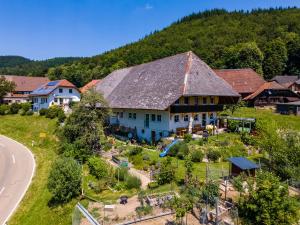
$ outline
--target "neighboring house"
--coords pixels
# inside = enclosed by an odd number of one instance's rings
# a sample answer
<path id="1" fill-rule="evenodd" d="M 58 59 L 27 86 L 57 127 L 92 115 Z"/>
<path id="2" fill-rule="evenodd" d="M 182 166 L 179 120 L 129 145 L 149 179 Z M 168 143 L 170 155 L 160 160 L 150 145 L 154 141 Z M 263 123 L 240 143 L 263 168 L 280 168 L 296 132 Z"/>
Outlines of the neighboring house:
<path id="1" fill-rule="evenodd" d="M 69 109 L 69 104 L 72 102 L 76 102 L 80 101 L 80 93 L 78 89 L 77 89 L 75 85 L 66 80 L 57 80 L 55 81 L 51 81 L 45 84 L 33 91 L 30 95 L 31 98 L 33 103 L 33 109 L 34 111 L 38 111 L 43 108 L 48 108 L 53 105 L 57 105 L 63 107 L 64 111 L 68 111 Z"/>
<path id="2" fill-rule="evenodd" d="M 285 87 L 288 88 L 293 91 L 297 93 L 300 93 L 300 76 L 284 75 L 282 76 L 276 76 L 271 80 L 274 81 L 275 81 Z"/>
<path id="3" fill-rule="evenodd" d="M 15 90 L 11 93 L 8 93 L 3 99 L 4 103 L 10 104 L 13 103 L 20 103 L 29 102 L 30 100 L 29 94 L 31 94 L 33 90 L 50 81 L 47 77 L 32 77 L 26 76 L 6 75 L 0 75 L 0 76 L 4 76 L 7 80 L 14 82 L 16 86 Z"/>
<path id="4" fill-rule="evenodd" d="M 81 88 L 80 89 L 81 93 L 84 93 L 92 88 L 93 88 L 100 82 L 102 81 L 99 79 L 97 80 L 93 80 L 91 81 Z"/>
<path id="5" fill-rule="evenodd" d="M 276 106 L 276 112 L 277 112 L 281 114 L 288 114 L 286 115 L 292 114 L 300 116 L 300 101 L 295 101 L 297 102 L 282 103 L 278 103 Z"/>
<path id="6" fill-rule="evenodd" d="M 110 119 L 110 123 L 116 126 L 125 133 L 133 135 L 140 139 L 154 142 L 173 133 L 183 132 L 190 133 L 204 127 L 208 124 L 215 122 L 217 112 L 223 110 L 223 105 L 236 103 L 239 100 L 240 96 L 227 82 L 215 74 L 213 70 L 192 52 L 187 52 L 136 66 L 117 70 L 110 74 L 97 84 L 95 90 L 102 94 L 109 104 L 114 114 Z"/>
<path id="7" fill-rule="evenodd" d="M 231 85 L 234 90 L 236 91 L 244 98 L 253 93 L 262 85 L 266 82 L 261 75 L 257 74 L 253 69 L 249 68 L 244 68 L 246 69 L 216 69 L 214 70 L 216 74 L 222 78 Z"/>
<path id="8" fill-rule="evenodd" d="M 260 87 L 257 90 L 257 91 L 243 99 L 244 100 L 248 102 L 249 106 L 274 106 L 278 103 L 284 103 L 296 101 L 300 100 L 300 96 L 289 89 L 281 85 L 274 81 L 272 81 L 264 84 Z"/>

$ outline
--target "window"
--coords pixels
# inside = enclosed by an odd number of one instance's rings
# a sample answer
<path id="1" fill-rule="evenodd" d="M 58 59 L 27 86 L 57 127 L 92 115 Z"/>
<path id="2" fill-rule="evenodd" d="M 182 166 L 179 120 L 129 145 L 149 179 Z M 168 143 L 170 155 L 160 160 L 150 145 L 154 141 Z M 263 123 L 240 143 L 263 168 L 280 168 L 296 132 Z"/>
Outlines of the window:
<path id="1" fill-rule="evenodd" d="M 69 93 L 73 93 L 73 89 L 69 89 Z"/>
<path id="2" fill-rule="evenodd" d="M 188 97 L 184 97 L 184 104 L 187 104 L 188 106 L 189 102 L 189 98 Z"/>
<path id="3" fill-rule="evenodd" d="M 141 131 L 143 135 L 145 132 L 145 130 L 143 129 Z"/>
<path id="4" fill-rule="evenodd" d="M 136 113 L 133 113 L 133 119 L 136 119 Z"/>
<path id="5" fill-rule="evenodd" d="M 159 132 L 160 139 L 162 136 L 163 138 L 163 133 L 161 132 Z"/>
<path id="6" fill-rule="evenodd" d="M 132 117 L 132 113 L 129 113 L 129 116 L 128 116 L 130 120 Z"/>
<path id="7" fill-rule="evenodd" d="M 177 99 L 174 104 L 179 104 L 179 99 Z"/>
<path id="8" fill-rule="evenodd" d="M 184 121 L 187 121 L 185 122 L 189 121 L 189 116 L 187 115 L 184 116 Z"/>
<path id="9" fill-rule="evenodd" d="M 214 97 L 211 97 L 210 100 L 210 104 L 214 104 Z"/>
<path id="10" fill-rule="evenodd" d="M 123 118 L 123 112 L 120 112 L 119 115 L 120 118 Z"/>
<path id="11" fill-rule="evenodd" d="M 174 118 L 174 122 L 179 122 L 179 115 L 175 115 Z"/>
<path id="12" fill-rule="evenodd" d="M 151 121 L 155 121 L 156 120 L 156 116 L 157 115 L 153 114 L 151 116 Z"/>
<path id="13" fill-rule="evenodd" d="M 207 98 L 205 97 L 203 97 L 203 104 L 207 104 Z"/>
<path id="14" fill-rule="evenodd" d="M 199 101 L 198 102 L 198 97 L 194 97 L 195 106 L 196 105 L 198 105 Z"/>
<path id="15" fill-rule="evenodd" d="M 210 119 L 212 120 L 214 117 L 213 113 L 210 114 Z"/>
<path id="16" fill-rule="evenodd" d="M 63 93 L 63 89 L 61 88 L 59 88 L 59 93 Z"/>
<path id="17" fill-rule="evenodd" d="M 197 121 L 198 121 L 198 115 L 197 113 L 194 117 L 194 120 Z"/>
<path id="18" fill-rule="evenodd" d="M 157 115 L 157 121 L 160 122 L 161 122 L 162 118 L 161 115 Z"/>
<path id="19" fill-rule="evenodd" d="M 47 103 L 47 98 L 41 98 L 41 104 Z"/>
<path id="20" fill-rule="evenodd" d="M 34 98 L 33 101 L 34 103 L 38 103 L 38 98 Z"/>

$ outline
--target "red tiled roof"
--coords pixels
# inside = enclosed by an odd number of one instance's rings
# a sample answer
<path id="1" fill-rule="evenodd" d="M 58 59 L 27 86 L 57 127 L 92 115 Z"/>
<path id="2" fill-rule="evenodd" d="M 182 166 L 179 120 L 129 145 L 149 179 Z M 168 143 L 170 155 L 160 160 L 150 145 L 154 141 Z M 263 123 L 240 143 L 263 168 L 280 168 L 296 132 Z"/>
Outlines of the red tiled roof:
<path id="1" fill-rule="evenodd" d="M 67 80 L 65 79 L 61 80 L 60 80 L 58 84 L 57 85 L 57 86 L 66 87 L 71 87 L 76 88 L 76 86 Z"/>
<path id="2" fill-rule="evenodd" d="M 91 81 L 81 88 L 80 89 L 81 92 L 84 93 L 88 90 L 92 88 L 98 84 L 101 80 L 99 79 L 97 80 L 93 80 Z"/>
<path id="3" fill-rule="evenodd" d="M 259 87 L 265 83 L 265 80 L 251 68 L 246 68 L 244 69 L 216 69 L 214 70 L 216 74 L 222 78 L 228 83 L 232 86 L 233 89 L 239 93 L 252 93 L 256 91 Z"/>
<path id="4" fill-rule="evenodd" d="M 44 84 L 50 81 L 49 80 L 47 77 L 33 77 L 25 76 L 7 75 L 3 75 L 7 80 L 12 81 L 13 81 L 16 85 L 15 91 L 27 91 L 29 92 L 34 90 Z M 0 76 L 2 76 L 1 74 Z"/>
<path id="5" fill-rule="evenodd" d="M 272 90 L 287 89 L 287 88 L 279 84 L 275 81 L 270 81 L 272 82 L 267 82 L 260 86 L 255 92 L 248 96 L 244 98 L 244 100 L 248 100 L 253 99 L 257 96 L 262 92 L 265 90 Z"/>

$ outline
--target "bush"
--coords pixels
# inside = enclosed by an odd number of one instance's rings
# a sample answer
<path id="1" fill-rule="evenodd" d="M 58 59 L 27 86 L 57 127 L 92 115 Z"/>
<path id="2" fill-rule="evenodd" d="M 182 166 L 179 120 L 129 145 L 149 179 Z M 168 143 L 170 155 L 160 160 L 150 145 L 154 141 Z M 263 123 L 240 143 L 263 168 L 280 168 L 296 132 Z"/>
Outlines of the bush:
<path id="1" fill-rule="evenodd" d="M 189 149 L 187 144 L 185 143 L 180 143 L 179 148 L 179 152 L 178 150 L 177 157 L 180 159 L 184 159 L 186 155 L 190 154 L 189 153 Z"/>
<path id="2" fill-rule="evenodd" d="M 22 109 L 20 109 L 18 113 L 22 116 L 26 115 L 26 112 Z"/>
<path id="3" fill-rule="evenodd" d="M 17 103 L 12 103 L 10 106 L 10 108 L 9 113 L 12 114 L 17 114 L 21 108 L 21 105 Z"/>
<path id="4" fill-rule="evenodd" d="M 207 154 L 207 157 L 209 161 L 213 161 L 214 162 L 218 161 L 221 156 L 221 155 L 220 151 L 214 149 L 210 149 Z"/>
<path id="5" fill-rule="evenodd" d="M 44 108 L 43 108 L 39 110 L 39 114 L 40 116 L 44 116 L 48 113 L 48 109 Z"/>
<path id="6" fill-rule="evenodd" d="M 191 153 L 191 158 L 192 162 L 202 162 L 204 155 L 204 153 L 200 150 L 196 150 Z"/>
<path id="7" fill-rule="evenodd" d="M 197 143 L 198 143 L 199 146 L 203 146 L 204 145 L 204 141 L 203 138 L 200 138 Z"/>
<path id="8" fill-rule="evenodd" d="M 54 106 L 56 105 L 49 107 L 47 112 L 46 114 L 46 118 L 48 118 L 53 119 L 58 117 L 58 115 L 64 113 L 64 111 L 58 106 Z"/>
<path id="9" fill-rule="evenodd" d="M 159 184 L 158 183 L 154 181 L 155 182 L 152 182 L 148 183 L 148 187 L 149 189 L 153 189 L 159 187 Z"/>
<path id="10" fill-rule="evenodd" d="M 32 109 L 32 107 L 31 103 L 27 102 L 28 103 L 24 103 L 20 104 L 21 109 L 24 110 L 25 113 Z"/>
<path id="11" fill-rule="evenodd" d="M 241 141 L 246 145 L 255 145 L 255 141 L 253 137 L 249 134 L 246 132 L 242 132 L 240 136 L 241 137 Z"/>
<path id="12" fill-rule="evenodd" d="M 228 127 L 229 131 L 234 132 L 236 132 L 238 129 L 240 122 L 238 121 L 233 120 L 229 120 L 228 123 Z"/>
<path id="13" fill-rule="evenodd" d="M 188 143 L 192 140 L 192 135 L 190 134 L 185 134 L 184 136 L 184 140 L 187 144 Z"/>
<path id="14" fill-rule="evenodd" d="M 98 157 L 94 156 L 90 158 L 89 157 L 88 164 L 90 171 L 90 173 L 96 177 L 98 179 L 100 179 L 108 177 L 108 171 L 109 167 L 106 162 L 105 162 L 101 159 Z"/>
<path id="15" fill-rule="evenodd" d="M 26 112 L 26 115 L 29 116 L 33 115 L 35 113 L 31 110 L 30 110 Z"/>
<path id="16" fill-rule="evenodd" d="M 126 168 L 119 168 L 115 170 L 115 178 L 118 179 L 120 180 L 118 181 L 125 181 L 125 180 L 128 175 L 128 169 Z"/>
<path id="17" fill-rule="evenodd" d="M 47 183 L 48 188 L 52 195 L 52 199 L 57 202 L 68 202 L 72 198 L 80 194 L 81 186 L 81 167 L 74 159 L 68 158 L 60 158 L 53 164 L 48 180 L 48 185 Z"/>
<path id="18" fill-rule="evenodd" d="M 10 109 L 9 105 L 2 104 L 1 106 L 0 104 L 0 115 L 4 115 L 8 113 Z"/>
<path id="19" fill-rule="evenodd" d="M 129 189 L 139 189 L 141 185 L 141 181 L 138 177 L 130 175 L 129 174 L 126 178 L 126 187 Z"/>
<path id="20" fill-rule="evenodd" d="M 65 121 L 66 117 L 66 116 L 63 110 L 59 110 L 61 111 L 58 111 L 58 116 L 57 114 L 58 121 L 59 123 L 63 123 Z"/>
<path id="21" fill-rule="evenodd" d="M 132 149 L 129 151 L 129 156 L 132 156 L 140 154 L 143 150 L 143 148 L 141 147 L 136 147 Z"/>

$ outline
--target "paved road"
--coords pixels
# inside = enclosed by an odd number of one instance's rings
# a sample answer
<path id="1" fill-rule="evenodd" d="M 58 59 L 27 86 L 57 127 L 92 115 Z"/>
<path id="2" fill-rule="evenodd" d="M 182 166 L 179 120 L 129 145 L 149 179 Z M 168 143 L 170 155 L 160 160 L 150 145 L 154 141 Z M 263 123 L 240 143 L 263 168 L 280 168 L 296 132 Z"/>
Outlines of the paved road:
<path id="1" fill-rule="evenodd" d="M 17 207 L 19 203 L 23 197 L 30 183 L 34 173 L 35 167 L 35 162 L 32 154 L 26 147 L 19 143 L 15 141 L 4 136 L 0 135 L 0 225 L 4 224 L 12 214 Z"/>

